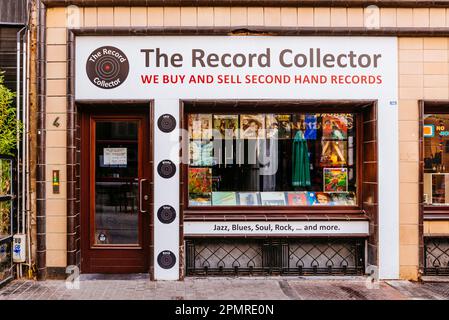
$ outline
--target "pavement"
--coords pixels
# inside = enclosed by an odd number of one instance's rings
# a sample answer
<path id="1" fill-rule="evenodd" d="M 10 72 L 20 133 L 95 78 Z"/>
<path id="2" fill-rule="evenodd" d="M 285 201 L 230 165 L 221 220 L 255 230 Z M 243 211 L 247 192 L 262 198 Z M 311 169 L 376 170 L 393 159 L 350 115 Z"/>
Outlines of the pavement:
<path id="1" fill-rule="evenodd" d="M 368 283 L 365 277 L 242 277 L 238 278 L 226 277 L 213 277 L 207 278 L 189 277 L 182 281 L 150 281 L 147 275 L 135 275 L 130 277 L 91 275 L 85 276 L 81 275 L 78 282 L 67 282 L 63 280 L 34 281 L 30 280 L 15 280 L 0 288 L 0 300 L 141 300 L 205 300 L 209 299 L 220 300 L 337 300 L 449 300 L 449 282 L 445 281 L 419 283 L 399 280 L 391 281 L 382 281 L 372 284 Z"/>

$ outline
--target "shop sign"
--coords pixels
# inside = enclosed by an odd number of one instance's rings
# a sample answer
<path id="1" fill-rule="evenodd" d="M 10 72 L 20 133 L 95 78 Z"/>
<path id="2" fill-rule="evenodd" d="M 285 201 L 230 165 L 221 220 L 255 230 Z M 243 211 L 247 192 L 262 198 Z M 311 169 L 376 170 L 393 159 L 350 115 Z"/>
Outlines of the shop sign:
<path id="1" fill-rule="evenodd" d="M 103 157 L 104 165 L 110 166 L 121 165 L 127 165 L 127 148 L 104 148 L 103 151 Z"/>
<path id="2" fill-rule="evenodd" d="M 295 221 L 283 222 L 279 221 L 267 222 L 241 222 L 237 221 L 215 222 L 187 222 L 184 222 L 184 233 L 186 236 L 203 235 L 290 235 L 294 236 L 303 235 L 342 235 L 346 234 L 357 235 L 369 235 L 369 230 L 368 221 Z"/>

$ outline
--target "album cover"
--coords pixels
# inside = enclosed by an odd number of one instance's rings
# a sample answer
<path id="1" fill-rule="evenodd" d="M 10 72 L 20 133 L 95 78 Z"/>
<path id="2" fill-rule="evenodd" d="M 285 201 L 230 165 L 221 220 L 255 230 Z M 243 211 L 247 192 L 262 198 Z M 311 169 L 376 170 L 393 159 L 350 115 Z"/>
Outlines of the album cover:
<path id="1" fill-rule="evenodd" d="M 304 132 L 304 138 L 307 140 L 315 140 L 317 137 L 317 119 L 316 115 L 307 114 L 305 115 L 304 124 L 305 127 Z"/>
<path id="2" fill-rule="evenodd" d="M 213 128 L 215 132 L 213 137 L 224 139 L 229 139 L 236 138 L 237 131 L 238 127 L 238 115 L 213 115 Z"/>
<path id="3" fill-rule="evenodd" d="M 188 184 L 189 194 L 200 193 L 206 193 L 211 192 L 212 178 L 212 168 L 188 168 Z"/>
<path id="4" fill-rule="evenodd" d="M 306 192 L 307 201 L 308 205 L 315 205 L 317 204 L 317 200 L 315 192 L 308 192 L 310 191 Z"/>
<path id="5" fill-rule="evenodd" d="M 341 114 L 326 114 L 322 116 L 322 135 L 323 139 L 330 139 L 343 140 L 347 138 L 347 125 L 348 125 L 346 116 Z"/>
<path id="6" fill-rule="evenodd" d="M 199 139 L 207 140 L 211 139 L 212 135 L 212 114 L 188 114 L 189 136 L 190 139 L 194 139 L 201 140 Z"/>
<path id="7" fill-rule="evenodd" d="M 305 206 L 309 205 L 307 194 L 307 192 L 287 192 L 287 197 L 288 205 L 293 206 Z"/>
<path id="8" fill-rule="evenodd" d="M 273 206 L 286 205 L 284 192 L 261 192 L 260 195 L 261 195 L 261 199 L 262 205 L 267 206 Z"/>
<path id="9" fill-rule="evenodd" d="M 347 141 L 326 141 L 322 140 L 322 149 L 320 162 L 322 166 L 339 166 L 347 164 Z"/>
<path id="10" fill-rule="evenodd" d="M 236 205 L 237 203 L 236 192 L 213 192 L 212 195 L 212 204 L 215 205 Z"/>
<path id="11" fill-rule="evenodd" d="M 317 192 L 315 193 L 316 201 L 315 205 L 333 205 L 333 203 L 329 193 L 321 192 Z"/>
<path id="12" fill-rule="evenodd" d="M 349 205 L 353 206 L 356 205 L 356 200 L 355 193 L 353 192 L 341 192 L 337 193 L 332 193 L 331 195 L 332 201 L 334 204 L 335 205 L 343 205 L 347 206 Z"/>
<path id="13" fill-rule="evenodd" d="M 189 164 L 192 166 L 213 166 L 213 142 L 209 141 L 190 141 L 189 156 Z"/>
<path id="14" fill-rule="evenodd" d="M 324 186 L 323 190 L 326 192 L 346 192 L 348 188 L 348 172 L 347 168 L 323 168 L 323 180 Z"/>
<path id="15" fill-rule="evenodd" d="M 242 205 L 247 206 L 256 205 L 260 205 L 259 197 L 259 193 L 257 192 L 240 192 L 238 193 L 239 197 L 239 204 Z"/>
<path id="16" fill-rule="evenodd" d="M 209 193 L 204 193 L 200 194 L 189 194 L 189 205 L 192 206 L 210 206 L 211 204 L 211 194 Z"/>
<path id="17" fill-rule="evenodd" d="M 266 122 L 267 138 L 272 138 L 277 134 L 278 139 L 291 139 L 291 116 L 287 114 L 266 114 Z"/>
<path id="18" fill-rule="evenodd" d="M 240 115 L 240 129 L 241 139 L 248 139 L 265 138 L 265 116 L 262 114 L 253 114 L 249 115 Z"/>

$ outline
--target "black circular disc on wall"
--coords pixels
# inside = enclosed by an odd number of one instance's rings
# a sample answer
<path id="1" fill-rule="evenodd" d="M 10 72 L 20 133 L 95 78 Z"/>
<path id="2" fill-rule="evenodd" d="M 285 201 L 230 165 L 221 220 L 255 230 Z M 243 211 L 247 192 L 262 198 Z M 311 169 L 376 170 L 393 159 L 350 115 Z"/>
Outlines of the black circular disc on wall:
<path id="1" fill-rule="evenodd" d="M 158 263 L 161 268 L 165 269 L 169 269 L 173 267 L 175 265 L 176 261 L 176 257 L 172 252 L 168 250 L 163 250 L 165 251 L 160 252 L 157 258 Z"/>
<path id="2" fill-rule="evenodd" d="M 160 116 L 158 120 L 158 128 L 163 132 L 168 133 L 172 131 L 176 128 L 176 120 L 172 115 L 168 114 L 164 114 Z"/>
<path id="3" fill-rule="evenodd" d="M 160 176 L 164 178 L 169 178 L 173 177 L 176 172 L 176 167 L 174 163 L 172 161 L 168 160 L 162 160 L 158 165 L 157 170 Z"/>
<path id="4" fill-rule="evenodd" d="M 164 205 L 160 207 L 157 212 L 157 216 L 160 222 L 165 223 L 163 224 L 168 224 L 174 221 L 176 217 L 176 211 L 172 206 L 168 205 Z"/>

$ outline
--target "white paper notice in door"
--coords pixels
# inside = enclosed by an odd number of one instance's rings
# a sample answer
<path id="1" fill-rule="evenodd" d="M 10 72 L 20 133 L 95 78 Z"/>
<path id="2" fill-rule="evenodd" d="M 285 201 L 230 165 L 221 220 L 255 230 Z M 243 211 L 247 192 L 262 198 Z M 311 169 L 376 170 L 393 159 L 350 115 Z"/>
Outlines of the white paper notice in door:
<path id="1" fill-rule="evenodd" d="M 103 151 L 103 162 L 105 166 L 126 166 L 127 164 L 127 148 L 104 148 Z"/>

